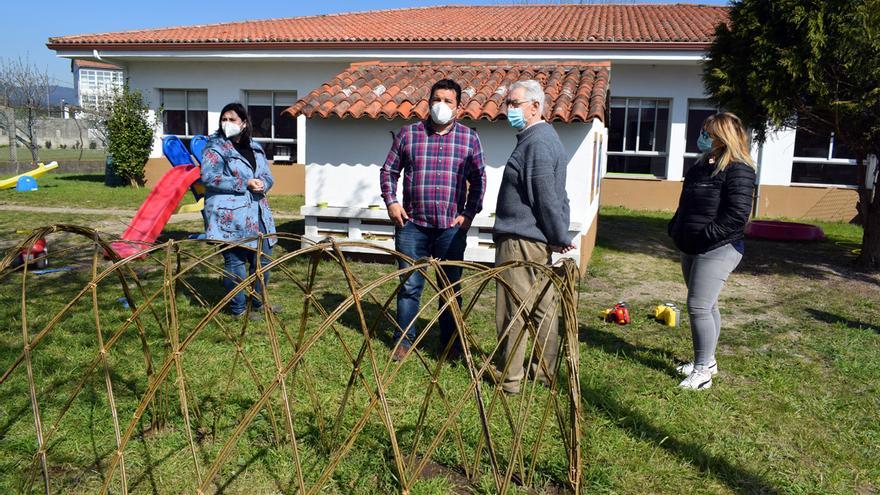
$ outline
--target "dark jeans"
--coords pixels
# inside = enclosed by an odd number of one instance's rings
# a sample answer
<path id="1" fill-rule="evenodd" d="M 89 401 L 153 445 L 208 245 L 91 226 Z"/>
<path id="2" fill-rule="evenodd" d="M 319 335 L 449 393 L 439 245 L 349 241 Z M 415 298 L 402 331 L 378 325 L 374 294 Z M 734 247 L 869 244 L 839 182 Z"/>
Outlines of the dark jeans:
<path id="1" fill-rule="evenodd" d="M 396 228 L 395 243 L 396 250 L 416 260 L 420 258 L 431 257 L 442 260 L 462 260 L 466 245 L 466 231 L 458 227 L 444 228 L 422 227 L 408 221 L 404 226 Z M 425 281 L 421 273 L 413 272 L 405 276 L 400 276 L 403 286 L 397 296 L 397 325 L 406 332 L 406 337 L 401 343 L 402 347 L 409 348 L 416 339 L 418 332 L 414 321 L 420 305 L 420 299 Z M 441 343 L 444 347 L 456 334 L 455 324 L 451 312 L 447 310 L 440 316 Z M 445 267 L 443 271 L 451 284 L 456 284 L 461 276 L 461 267 Z M 402 332 L 395 328 L 394 337 L 395 343 L 400 339 Z M 410 265 L 401 260 L 398 264 L 401 269 Z M 439 308 L 445 304 L 442 297 L 439 301 Z M 461 305 L 461 299 L 459 295 L 457 304 Z M 456 346 L 460 346 L 460 342 L 456 342 Z"/>
<path id="2" fill-rule="evenodd" d="M 255 273 L 256 269 L 256 252 L 242 247 L 235 247 L 223 252 L 225 276 L 223 280 L 223 284 L 227 291 L 232 291 L 244 278 Z M 230 311 L 234 314 L 241 314 L 246 310 L 247 302 L 245 293 L 242 289 L 236 293 L 229 302 Z M 258 294 L 252 301 L 252 310 L 256 310 L 262 307 L 262 285 L 258 278 L 253 290 Z M 264 239 L 263 250 L 264 255 L 271 255 L 272 248 L 269 244 L 268 239 Z M 266 271 L 263 275 L 262 283 L 267 285 L 270 272 Z M 262 267 L 270 262 L 269 256 L 262 256 Z M 249 269 L 244 268 L 246 263 Z"/>

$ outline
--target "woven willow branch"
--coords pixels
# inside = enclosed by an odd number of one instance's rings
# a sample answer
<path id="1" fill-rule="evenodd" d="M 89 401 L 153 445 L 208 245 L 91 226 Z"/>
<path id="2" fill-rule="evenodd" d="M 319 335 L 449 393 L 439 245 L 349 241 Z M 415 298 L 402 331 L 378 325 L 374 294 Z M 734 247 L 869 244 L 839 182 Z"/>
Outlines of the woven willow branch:
<path id="1" fill-rule="evenodd" d="M 488 470 L 499 494 L 514 485 L 532 486 L 543 478 L 539 461 L 548 451 L 546 440 L 553 427 L 559 435 L 568 469 L 565 485 L 579 494 L 582 468 L 577 302 L 578 271 L 570 259 L 553 267 L 518 261 L 491 268 L 477 263 L 410 259 L 400 253 L 363 242 L 310 242 L 296 235 L 277 234 L 279 240 L 303 247 L 272 258 L 236 287 L 264 300 L 262 321 L 232 321 L 221 314 L 235 290 L 214 301 L 189 280 L 198 274 L 214 279 L 223 275 L 222 252 L 242 245 L 187 240 L 166 242 L 149 248 L 142 257 L 118 258 L 100 233 L 85 227 L 57 225 L 39 229 L 0 259 L 0 289 L 20 284 L 21 352 L 0 374 L 0 387 L 27 384 L 36 449 L 28 471 L 20 474 L 32 484 L 41 475 L 46 494 L 53 492 L 52 445 L 66 433 L 63 420 L 97 372 L 102 377 L 111 424 L 93 426 L 113 433 L 112 453 L 101 463 L 102 493 L 130 491 L 134 471 L 127 461 L 137 440 L 145 443 L 144 420 L 149 420 L 149 430 L 160 432 L 170 426 L 183 431 L 191 461 L 191 491 L 212 494 L 223 481 L 221 471 L 258 416 L 268 419 L 275 447 L 288 449 L 294 471 L 291 489 L 304 494 L 320 493 L 343 460 L 358 446 L 359 436 L 368 424 L 379 424 L 385 433 L 400 493 L 408 494 L 444 440 L 455 449 L 462 464 L 453 467 L 474 483 Z M 490 364 L 503 355 L 497 338 L 489 349 L 478 341 L 470 322 L 480 306 L 494 309 L 494 284 L 514 293 L 502 276 L 507 270 L 526 267 L 541 275 L 528 294 L 512 294 L 518 305 L 515 318 L 525 323 L 525 333 L 503 328 L 501 337 L 533 341 L 528 359 L 537 363 L 551 380 L 544 393 L 537 381 L 526 379 L 522 394 L 515 398 L 504 395 Z M 446 390 L 439 376 L 450 373 L 448 358 L 452 343 L 433 355 L 425 351 L 437 332 L 421 331 L 408 357 L 396 363 L 391 358 L 401 340 L 389 347 L 377 337 L 397 326 L 391 307 L 406 277 L 421 273 L 429 286 L 417 318 L 428 319 L 427 330 L 436 326 L 444 309 L 452 316 L 458 337 L 466 343 L 464 355 L 453 372 L 468 379 L 468 386 Z M 84 308 L 87 300 L 96 354 L 79 369 L 76 383 L 60 391 L 66 399 L 50 419 L 41 407 L 47 401 L 35 364 L 46 339 L 59 333 L 60 323 Z M 11 267 L 18 253 L 49 235 L 75 245 L 57 252 L 66 257 L 89 253 L 87 282 L 66 296 L 66 304 L 48 303 L 29 290 L 37 280 L 28 266 Z M 216 381 L 224 386 L 205 391 L 191 378 L 207 371 L 186 365 L 187 349 L 204 337 L 206 328 L 218 328 L 225 341 L 215 344 L 234 351 L 233 365 Z M 132 415 L 119 413 L 120 378 L 114 373 L 113 358 L 121 339 L 135 331 L 143 356 L 143 374 L 134 378 L 139 391 Z M 311 366 L 320 339 L 331 338 L 351 370 L 338 404 L 323 404 L 318 389 L 322 379 Z M 348 259 L 351 249 L 387 255 L 394 261 L 404 261 L 404 269 L 388 268 L 373 280 L 360 280 Z M 255 391 L 246 410 L 228 428 L 217 422 L 227 414 L 231 389 L 244 375 Z M 560 318 L 557 363 L 544 363 L 537 330 L 547 318 Z M 110 326 L 100 302 L 103 290 L 123 293 L 131 314 L 120 324 Z M 417 369 L 424 380 L 421 397 L 395 397 L 392 387 L 404 368 Z M 319 440 L 307 450 L 295 423 L 304 406 L 313 417 Z M 334 307 L 323 307 L 320 296 L 329 279 L 345 281 L 344 299 Z M 412 442 L 401 444 L 397 404 L 404 400 L 419 418 L 408 426 Z M 300 317 L 286 318 L 268 311 L 272 300 L 293 304 Z M 470 437 L 461 429 L 465 410 L 475 411 L 481 432 Z M 198 321 L 181 317 L 180 298 L 187 298 L 204 311 Z M 271 351 L 271 364 L 247 350 L 254 339 L 265 339 Z M 207 455 L 201 446 L 203 432 L 223 440 L 215 454 Z M 555 306 L 538 321 L 535 306 L 546 295 L 555 299 Z M 208 395 L 217 396 L 208 427 L 200 406 Z M 464 273 L 458 284 L 450 284 L 443 267 L 461 267 Z M 318 452 L 323 463 L 318 472 L 307 469 L 304 457 Z M 27 319 L 35 310 L 49 320 L 38 327 Z M 273 284 L 254 284 L 267 270 L 273 273 Z M 355 315 L 356 328 L 340 324 L 343 315 Z M 148 342 L 160 338 L 165 344 L 159 356 Z M 293 285 L 293 291 L 277 289 L 279 278 Z M 169 407 L 175 389 L 179 412 Z M 428 413 L 438 407 L 444 413 L 439 420 Z M 356 395 L 366 394 L 366 400 L 356 404 Z M 496 367 L 503 375 L 510 362 Z M 256 254 L 263 257 L 261 236 Z M 367 307 L 380 308 L 371 318 Z M 458 296 L 467 296 L 460 307 Z"/>

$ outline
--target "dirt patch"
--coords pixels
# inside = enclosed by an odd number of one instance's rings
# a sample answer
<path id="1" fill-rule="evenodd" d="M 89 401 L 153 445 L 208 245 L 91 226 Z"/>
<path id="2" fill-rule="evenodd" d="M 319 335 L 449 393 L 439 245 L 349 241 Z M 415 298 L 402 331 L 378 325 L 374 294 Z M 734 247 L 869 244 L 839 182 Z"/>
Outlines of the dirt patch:
<path id="1" fill-rule="evenodd" d="M 460 470 L 429 461 L 421 472 L 419 478 L 424 479 L 428 479 L 440 477 L 447 479 L 453 486 L 452 493 L 459 495 L 471 495 L 476 492 L 476 488 L 464 474 Z M 533 489 L 528 489 L 525 493 L 532 495 L 558 495 L 571 494 L 570 490 L 558 485 L 549 484 L 543 487 L 539 490 Z M 420 462 L 423 458 L 417 455 L 416 462 Z M 518 485 L 516 479 L 513 484 Z"/>

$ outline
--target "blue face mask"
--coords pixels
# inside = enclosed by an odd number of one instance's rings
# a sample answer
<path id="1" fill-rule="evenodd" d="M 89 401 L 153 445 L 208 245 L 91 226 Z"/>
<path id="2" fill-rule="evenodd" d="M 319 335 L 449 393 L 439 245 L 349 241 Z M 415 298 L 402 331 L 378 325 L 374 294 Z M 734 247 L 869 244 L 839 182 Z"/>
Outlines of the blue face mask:
<path id="1" fill-rule="evenodd" d="M 699 137 L 697 142 L 697 146 L 700 151 L 704 153 L 711 151 L 713 146 L 713 141 L 706 130 L 702 130 Z"/>
<path id="2" fill-rule="evenodd" d="M 526 125 L 526 121 L 524 117 L 524 113 L 522 109 L 518 108 L 510 108 L 507 113 L 508 123 L 514 128 L 518 130 L 523 129 Z"/>

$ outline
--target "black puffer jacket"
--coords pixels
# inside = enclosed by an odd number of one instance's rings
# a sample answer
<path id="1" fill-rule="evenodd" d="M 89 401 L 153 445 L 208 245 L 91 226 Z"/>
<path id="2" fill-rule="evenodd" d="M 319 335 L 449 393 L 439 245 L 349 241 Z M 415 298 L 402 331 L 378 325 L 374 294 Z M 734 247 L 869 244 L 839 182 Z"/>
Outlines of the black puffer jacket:
<path id="1" fill-rule="evenodd" d="M 701 160 L 686 173 L 678 208 L 668 227 L 668 232 L 681 252 L 689 254 L 701 254 L 743 238 L 745 225 L 749 218 L 752 206 L 756 175 L 754 169 L 746 164 L 737 162 L 731 163 L 724 170 L 713 176 L 714 165 Z"/>

